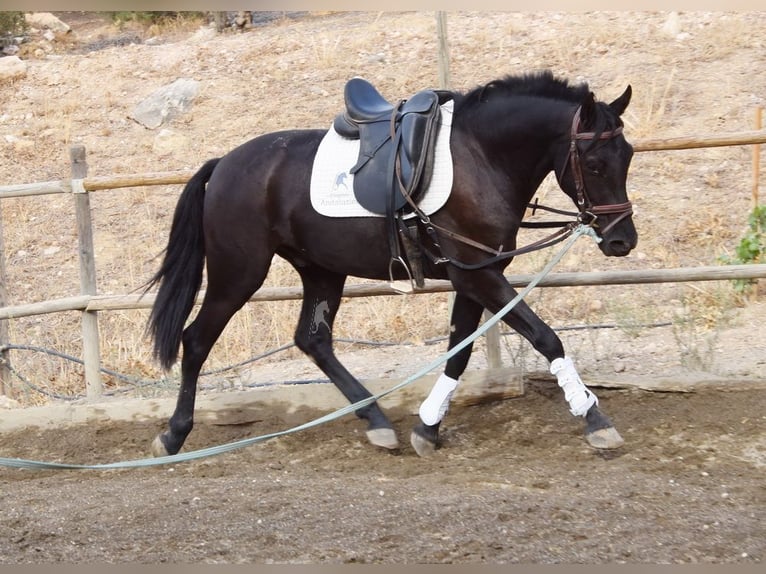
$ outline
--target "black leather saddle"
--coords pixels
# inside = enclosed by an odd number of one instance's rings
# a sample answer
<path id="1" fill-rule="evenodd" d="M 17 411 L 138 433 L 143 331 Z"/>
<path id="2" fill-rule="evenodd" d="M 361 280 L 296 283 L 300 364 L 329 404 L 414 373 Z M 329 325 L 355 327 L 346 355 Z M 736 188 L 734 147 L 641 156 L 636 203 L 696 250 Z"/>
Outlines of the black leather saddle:
<path id="1" fill-rule="evenodd" d="M 348 81 L 344 90 L 346 110 L 335 118 L 333 125 L 336 132 L 343 137 L 360 140 L 360 150 L 357 163 L 349 170 L 354 176 L 354 194 L 361 205 L 373 213 L 391 216 L 400 211 L 410 211 L 406 195 L 415 203 L 430 184 L 436 141 L 441 121 L 440 93 L 432 90 L 424 90 L 396 105 L 387 101 L 372 84 L 361 78 L 355 78 Z"/>

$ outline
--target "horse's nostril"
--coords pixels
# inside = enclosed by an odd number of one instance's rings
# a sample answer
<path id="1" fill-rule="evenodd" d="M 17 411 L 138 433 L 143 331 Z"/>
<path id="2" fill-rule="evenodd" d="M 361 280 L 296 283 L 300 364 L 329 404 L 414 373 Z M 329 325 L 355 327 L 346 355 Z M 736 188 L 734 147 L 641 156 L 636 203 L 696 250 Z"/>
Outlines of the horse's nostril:
<path id="1" fill-rule="evenodd" d="M 632 249 L 632 245 L 628 242 L 623 240 L 612 240 L 607 242 L 605 251 L 604 251 L 606 255 L 621 257 L 629 254 Z"/>

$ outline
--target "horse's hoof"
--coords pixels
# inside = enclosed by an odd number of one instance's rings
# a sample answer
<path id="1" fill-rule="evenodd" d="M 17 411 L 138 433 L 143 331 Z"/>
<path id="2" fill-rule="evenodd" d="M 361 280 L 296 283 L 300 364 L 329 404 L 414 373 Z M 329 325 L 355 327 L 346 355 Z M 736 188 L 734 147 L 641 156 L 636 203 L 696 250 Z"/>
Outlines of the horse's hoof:
<path id="1" fill-rule="evenodd" d="M 161 457 L 169 456 L 169 453 L 165 445 L 162 440 L 162 435 L 157 435 L 153 441 L 151 445 L 151 455 L 158 458 Z"/>
<path id="2" fill-rule="evenodd" d="M 368 440 L 372 445 L 391 450 L 398 448 L 399 444 L 395 431 L 392 429 L 380 428 L 366 431 Z"/>
<path id="3" fill-rule="evenodd" d="M 423 457 L 427 457 L 433 454 L 436 450 L 436 444 L 414 431 L 411 433 L 410 440 L 411 444 L 418 456 Z"/>
<path id="4" fill-rule="evenodd" d="M 614 427 L 609 427 L 594 431 L 586 435 L 587 442 L 593 447 L 597 449 L 614 449 L 618 448 L 624 444 L 624 440 Z"/>

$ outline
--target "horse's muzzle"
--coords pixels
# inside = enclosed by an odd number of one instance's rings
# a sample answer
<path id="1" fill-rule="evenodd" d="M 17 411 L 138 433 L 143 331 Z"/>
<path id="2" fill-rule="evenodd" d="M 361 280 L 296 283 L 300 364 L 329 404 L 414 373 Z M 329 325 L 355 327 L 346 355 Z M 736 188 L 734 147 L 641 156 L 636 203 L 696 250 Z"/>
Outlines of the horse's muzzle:
<path id="1" fill-rule="evenodd" d="M 630 201 L 622 204 L 591 207 L 590 212 L 596 215 L 597 219 L 604 219 L 608 216 L 612 219 L 604 224 L 599 234 L 602 238 L 599 247 L 605 255 L 619 257 L 628 255 L 632 249 L 636 247 L 638 238 L 636 230 L 632 220 L 632 206 Z"/>
<path id="2" fill-rule="evenodd" d="M 600 243 L 599 246 L 603 253 L 608 256 L 623 257 L 629 254 L 636 245 L 637 241 L 630 242 L 623 239 L 614 239 L 606 240 L 606 239 Z"/>
<path id="3" fill-rule="evenodd" d="M 621 221 L 618 225 L 611 227 L 606 233 L 600 234 L 603 240 L 599 243 L 599 247 L 605 256 L 623 257 L 627 255 L 636 247 L 638 240 L 637 232 L 631 219 L 627 218 Z"/>

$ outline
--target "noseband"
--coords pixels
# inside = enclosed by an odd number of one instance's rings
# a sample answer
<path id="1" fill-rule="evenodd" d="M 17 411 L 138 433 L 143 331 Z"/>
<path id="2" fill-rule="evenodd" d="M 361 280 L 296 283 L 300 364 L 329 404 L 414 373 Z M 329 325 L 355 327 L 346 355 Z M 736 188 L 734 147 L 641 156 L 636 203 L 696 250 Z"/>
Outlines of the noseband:
<path id="1" fill-rule="evenodd" d="M 564 169 L 565 171 L 567 165 L 571 166 L 576 188 L 576 200 L 579 211 L 579 220 L 589 225 L 595 223 L 599 215 L 620 214 L 601 231 L 602 236 L 611 230 L 618 222 L 633 214 L 631 201 L 617 204 L 594 205 L 588 196 L 585 185 L 577 142 L 583 140 L 587 141 L 596 139 L 605 140 L 619 136 L 623 130 L 622 125 L 610 131 L 605 131 L 598 134 L 594 132 L 580 132 L 580 118 L 582 107 L 578 107 L 573 117 L 571 133 L 569 153 Z"/>

